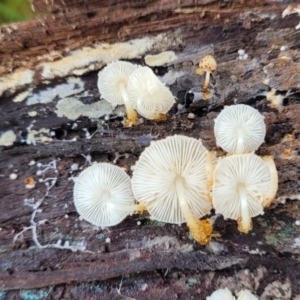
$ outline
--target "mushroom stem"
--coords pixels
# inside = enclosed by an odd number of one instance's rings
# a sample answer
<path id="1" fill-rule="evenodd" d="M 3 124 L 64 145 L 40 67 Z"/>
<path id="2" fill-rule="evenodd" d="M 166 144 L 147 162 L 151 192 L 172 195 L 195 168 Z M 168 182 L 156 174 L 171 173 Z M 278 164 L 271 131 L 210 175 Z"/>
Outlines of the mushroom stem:
<path id="1" fill-rule="evenodd" d="M 120 204 L 115 204 L 111 202 L 110 202 L 105 205 L 109 206 L 112 209 L 116 211 L 119 211 L 131 213 L 136 213 L 134 212 L 140 213 L 146 210 L 147 210 L 145 206 L 141 204 L 132 205 Z"/>
<path id="2" fill-rule="evenodd" d="M 238 220 L 238 230 L 243 233 L 248 233 L 252 228 L 252 223 L 251 218 L 249 212 L 249 208 L 247 198 L 246 190 L 244 184 L 240 183 L 238 186 L 238 190 L 241 206 L 241 220 Z"/>
<path id="3" fill-rule="evenodd" d="M 132 125 L 136 125 L 138 122 L 138 117 L 136 112 L 132 106 L 129 100 L 128 94 L 126 90 L 125 85 L 122 83 L 120 86 L 121 93 L 123 98 L 126 109 L 127 119 L 125 122 L 125 127 L 131 127 Z"/>
<path id="4" fill-rule="evenodd" d="M 185 199 L 185 189 L 183 184 L 183 180 L 180 176 L 175 179 L 175 182 L 177 195 L 179 199 L 179 203 L 188 226 L 190 231 L 194 238 L 197 242 L 202 245 L 206 245 L 211 239 L 212 227 L 209 221 L 205 220 L 198 220 L 191 210 L 188 204 Z"/>
<path id="5" fill-rule="evenodd" d="M 205 92 L 208 90 L 210 79 L 210 72 L 206 72 L 204 85 L 203 86 L 202 91 Z"/>

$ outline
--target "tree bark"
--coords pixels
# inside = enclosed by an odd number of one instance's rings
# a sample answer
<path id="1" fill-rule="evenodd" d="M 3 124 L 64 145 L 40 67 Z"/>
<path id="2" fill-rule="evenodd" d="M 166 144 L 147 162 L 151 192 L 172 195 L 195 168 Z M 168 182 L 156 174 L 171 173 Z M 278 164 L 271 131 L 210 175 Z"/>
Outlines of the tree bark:
<path id="1" fill-rule="evenodd" d="M 136 299 L 204 299 L 216 289 L 228 287 L 234 294 L 247 287 L 261 299 L 300 299 L 299 236 L 300 232 L 299 185 L 300 75 L 299 31 L 295 29 L 300 17 L 294 13 L 282 19 L 282 13 L 293 1 L 212 1 L 170 1 L 122 1 L 33 0 L 32 4 L 39 13 L 34 20 L 0 27 L 0 152 L 0 191 L 0 299 L 28 299 L 33 296 L 45 299 L 123 299 L 123 295 Z M 216 146 L 213 130 L 214 120 L 223 107 L 236 103 L 245 103 L 257 109 L 264 115 L 267 131 L 265 142 L 256 153 L 262 156 L 273 155 L 279 175 L 279 187 L 276 199 L 264 215 L 253 219 L 253 230 L 247 235 L 238 232 L 236 222 L 217 217 L 213 229 L 220 235 L 204 248 L 190 238 L 187 227 L 153 221 L 147 214 L 130 216 L 118 225 L 108 229 L 96 228 L 80 220 L 73 203 L 73 177 L 89 164 L 86 157 L 90 154 L 92 161 L 113 163 L 125 168 L 129 174 L 141 153 L 152 141 L 179 134 L 202 139 L 204 145 L 219 156 L 226 154 Z M 158 123 L 145 119 L 143 123 L 131 128 L 123 128 L 122 107 L 113 108 L 102 99 L 97 87 L 97 72 L 107 63 L 119 59 L 145 65 L 145 56 L 159 53 L 172 50 L 177 58 L 151 67 L 170 88 L 177 100 L 166 121 Z M 219 66 L 212 76 L 212 99 L 193 101 L 193 87 L 200 91 L 205 75 L 195 75 L 199 60 L 207 54 L 213 54 Z M 283 98 L 283 103 L 272 108 L 267 97 L 272 95 L 272 91 Z M 33 178 L 36 183 L 33 189 L 26 189 L 24 181 Z M 245 60 L 239 60 L 238 49 L 244 49 L 248 56 Z M 178 111 L 178 104 L 185 105 L 186 110 Z M 10 174 L 18 174 L 15 180 L 10 179 Z M 31 227 L 16 238 L 23 228 Z M 45 248 L 38 248 L 34 238 Z M 30 219 L 39 203 L 34 219 Z"/>

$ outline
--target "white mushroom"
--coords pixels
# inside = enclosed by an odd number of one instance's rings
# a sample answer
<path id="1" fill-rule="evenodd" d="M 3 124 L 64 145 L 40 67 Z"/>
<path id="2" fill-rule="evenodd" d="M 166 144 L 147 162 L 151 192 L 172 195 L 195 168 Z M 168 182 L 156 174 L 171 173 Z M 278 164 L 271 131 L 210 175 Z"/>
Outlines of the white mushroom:
<path id="1" fill-rule="evenodd" d="M 258 300 L 259 298 L 253 295 L 249 290 L 246 289 L 241 291 L 237 294 L 237 297 L 238 295 L 237 300 Z"/>
<path id="2" fill-rule="evenodd" d="M 268 193 L 265 197 L 263 202 L 263 206 L 265 207 L 269 207 L 272 202 L 275 198 L 278 188 L 278 173 L 275 165 L 274 160 L 272 156 L 264 156 L 266 157 L 262 157 L 262 158 L 267 164 L 268 165 L 271 177 L 271 185 Z"/>
<path id="3" fill-rule="evenodd" d="M 126 107 L 127 119 L 124 126 L 129 127 L 138 123 L 138 119 L 137 114 L 133 108 L 129 100 L 127 90 L 128 79 L 130 74 L 137 68 L 137 66 L 125 61 L 117 61 L 108 65 L 102 70 L 98 74 L 98 87 L 100 91 L 103 98 L 114 105 L 118 105 L 125 104 Z"/>
<path id="4" fill-rule="evenodd" d="M 217 145 L 226 151 L 231 154 L 237 153 L 238 154 L 250 152 L 257 150 L 260 145 L 264 142 L 266 131 L 266 126 L 264 122 L 264 117 L 255 109 L 247 105 L 241 104 L 227 107 L 221 112 L 215 120 L 214 132 L 215 134 Z"/>
<path id="5" fill-rule="evenodd" d="M 210 222 L 206 220 L 201 221 L 197 220 L 211 211 L 211 203 L 207 197 L 207 182 L 209 181 L 207 167 L 208 156 L 208 152 L 200 140 L 178 135 L 176 135 L 156 142 L 151 142 L 151 144 L 141 155 L 134 169 L 132 181 L 132 186 L 135 197 L 145 205 L 152 217 L 157 220 L 170 223 L 179 224 L 186 222 L 195 239 L 201 244 L 205 244 L 209 242 L 212 229 Z"/>
<path id="6" fill-rule="evenodd" d="M 129 176 L 119 167 L 106 163 L 96 163 L 84 170 L 80 174 L 76 179 L 74 187 L 74 203 L 77 211 L 81 217 L 92 224 L 99 226 L 112 226 L 121 222 L 126 216 L 135 212 L 143 210 L 142 205 L 135 205 L 131 187 L 131 181 Z"/>
<path id="7" fill-rule="evenodd" d="M 272 185 L 270 170 L 268 164 L 258 156 L 254 154 L 239 154 L 228 156 L 220 160 L 215 168 L 212 195 L 213 207 L 215 208 L 216 212 L 221 214 L 226 218 L 237 220 L 238 224 L 238 229 L 240 232 L 247 233 L 252 229 L 252 223 L 251 218 L 263 213 L 263 205 L 270 192 Z"/>
<path id="8" fill-rule="evenodd" d="M 129 98 L 131 102 L 132 107 L 137 110 L 139 114 L 148 119 L 152 119 L 159 120 L 167 113 L 175 102 L 174 97 L 169 89 L 162 83 L 160 81 L 149 67 L 140 67 L 132 72 L 129 78 L 128 85 L 128 92 Z"/>
<path id="9" fill-rule="evenodd" d="M 227 288 L 223 289 L 219 289 L 215 291 L 208 297 L 206 297 L 206 300 L 235 300 L 236 298 L 232 295 L 231 291 Z"/>

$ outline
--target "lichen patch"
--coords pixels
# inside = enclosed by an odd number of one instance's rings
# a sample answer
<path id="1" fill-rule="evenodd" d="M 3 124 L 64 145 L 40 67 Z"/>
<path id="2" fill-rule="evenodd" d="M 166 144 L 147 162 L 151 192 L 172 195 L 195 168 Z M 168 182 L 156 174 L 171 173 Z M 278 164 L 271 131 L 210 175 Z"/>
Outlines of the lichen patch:
<path id="1" fill-rule="evenodd" d="M 21 86 L 32 83 L 34 74 L 34 71 L 29 70 L 25 70 L 19 69 L 13 73 L 0 77 L 0 97 L 6 90 L 10 90 L 14 93 L 15 89 Z"/>
<path id="2" fill-rule="evenodd" d="M 14 130 L 9 130 L 1 134 L 0 135 L 0 146 L 9 146 L 13 145 L 13 144 L 16 140 L 17 137 L 16 136 L 14 132 L 12 131 Z"/>
<path id="3" fill-rule="evenodd" d="M 123 59 L 131 59 L 141 57 L 146 52 L 150 50 L 156 42 L 156 38 L 144 37 L 146 38 L 132 40 L 127 42 L 111 44 L 104 43 L 96 45 L 93 47 L 85 47 L 81 49 L 73 51 L 70 55 L 57 61 L 44 63 L 38 66 L 42 68 L 42 75 L 43 79 L 51 79 L 55 77 L 63 77 L 69 74 L 76 69 L 81 69 L 88 66 L 93 63 L 97 63 L 102 62 L 102 66 L 116 60 Z M 158 41 L 161 39 L 159 36 Z"/>
<path id="4" fill-rule="evenodd" d="M 159 77 L 160 81 L 168 86 L 169 86 L 175 83 L 177 78 L 181 77 L 186 73 L 182 71 L 179 71 L 169 70 L 166 74 L 161 77 Z"/>
<path id="5" fill-rule="evenodd" d="M 84 83 L 80 78 L 70 77 L 67 81 L 66 83 L 59 84 L 54 87 L 50 87 L 45 90 L 40 92 L 36 94 L 33 94 L 27 99 L 26 104 L 28 105 L 32 105 L 40 103 L 40 104 L 44 104 L 52 102 L 57 96 L 60 99 L 64 98 L 80 93 L 85 90 L 84 89 Z"/>
<path id="6" fill-rule="evenodd" d="M 177 58 L 176 54 L 172 51 L 165 51 L 155 55 L 146 55 L 145 58 L 145 63 L 150 66 L 161 66 L 167 64 L 176 60 Z"/>
<path id="7" fill-rule="evenodd" d="M 82 116 L 93 118 L 99 118 L 105 115 L 113 113 L 113 108 L 111 104 L 104 100 L 99 101 L 91 104 L 84 104 L 76 98 L 69 97 L 61 100 L 57 102 L 55 113 L 60 117 L 67 117 L 68 119 L 75 120 Z"/>

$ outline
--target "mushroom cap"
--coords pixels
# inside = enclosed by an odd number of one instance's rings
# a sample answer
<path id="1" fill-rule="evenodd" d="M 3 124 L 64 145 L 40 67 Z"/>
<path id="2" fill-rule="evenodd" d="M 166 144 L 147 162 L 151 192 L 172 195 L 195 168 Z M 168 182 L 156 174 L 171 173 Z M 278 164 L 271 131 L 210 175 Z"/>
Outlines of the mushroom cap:
<path id="1" fill-rule="evenodd" d="M 131 188 L 131 181 L 129 176 L 119 167 L 106 163 L 95 163 L 80 173 L 75 182 L 73 194 L 75 207 L 80 216 L 88 222 L 97 226 L 112 226 L 121 222 L 128 214 L 128 212 L 121 211 L 117 211 L 108 205 L 112 203 L 117 205 L 120 204 L 130 205 L 134 204 L 134 199 Z"/>
<path id="2" fill-rule="evenodd" d="M 146 206 L 151 216 L 157 220 L 170 223 L 180 224 L 186 221 L 181 210 L 176 188 L 176 180 L 180 177 L 184 183 L 185 191 L 185 199 L 194 215 L 199 218 L 207 214 L 211 209 L 211 203 L 207 198 L 207 184 L 206 157 L 208 152 L 200 140 L 178 135 L 177 135 L 155 142 L 151 142 L 150 146 L 144 150 L 135 166 L 132 181 L 132 187 L 135 198 Z"/>
<path id="3" fill-rule="evenodd" d="M 217 66 L 217 64 L 213 56 L 209 55 L 207 55 L 202 59 L 200 60 L 199 65 L 200 70 L 207 72 L 212 72 L 216 70 Z"/>
<path id="4" fill-rule="evenodd" d="M 214 131 L 216 139 L 217 145 L 229 153 L 243 153 L 255 151 L 264 141 L 266 133 L 266 126 L 264 122 L 264 117 L 255 109 L 250 106 L 242 104 L 225 107 L 215 120 Z"/>
<path id="5" fill-rule="evenodd" d="M 238 295 L 237 300 L 258 300 L 258 297 L 254 296 L 249 290 L 245 289 L 246 290 L 241 290 L 237 295 L 237 297 Z"/>
<path id="6" fill-rule="evenodd" d="M 235 300 L 235 298 L 232 294 L 230 290 L 227 288 L 223 289 L 219 289 L 215 291 L 208 297 L 206 297 L 206 300 Z"/>
<path id="7" fill-rule="evenodd" d="M 218 162 L 214 170 L 212 196 L 213 207 L 215 208 L 216 212 L 222 214 L 224 217 L 236 220 L 241 217 L 241 202 L 239 190 L 240 188 L 244 189 L 246 192 L 250 218 L 263 213 L 263 201 L 269 191 L 271 184 L 271 178 L 268 165 L 259 156 L 252 154 L 238 154 L 225 157 Z"/>
<path id="8" fill-rule="evenodd" d="M 145 66 L 146 67 L 140 67 L 133 71 L 130 76 L 128 83 L 128 93 L 129 99 L 133 108 L 137 110 L 139 114 L 148 119 L 155 119 L 157 114 L 163 114 L 167 113 L 175 102 L 174 97 L 169 89 L 162 83 L 160 81 L 150 68 Z"/>
<path id="9" fill-rule="evenodd" d="M 126 89 L 128 81 L 129 76 L 138 66 L 126 61 L 117 61 L 109 64 L 102 70 L 98 74 L 98 80 L 97 84 L 100 91 L 102 97 L 107 101 L 114 105 L 120 105 L 124 103 L 121 86 L 122 86 Z"/>

